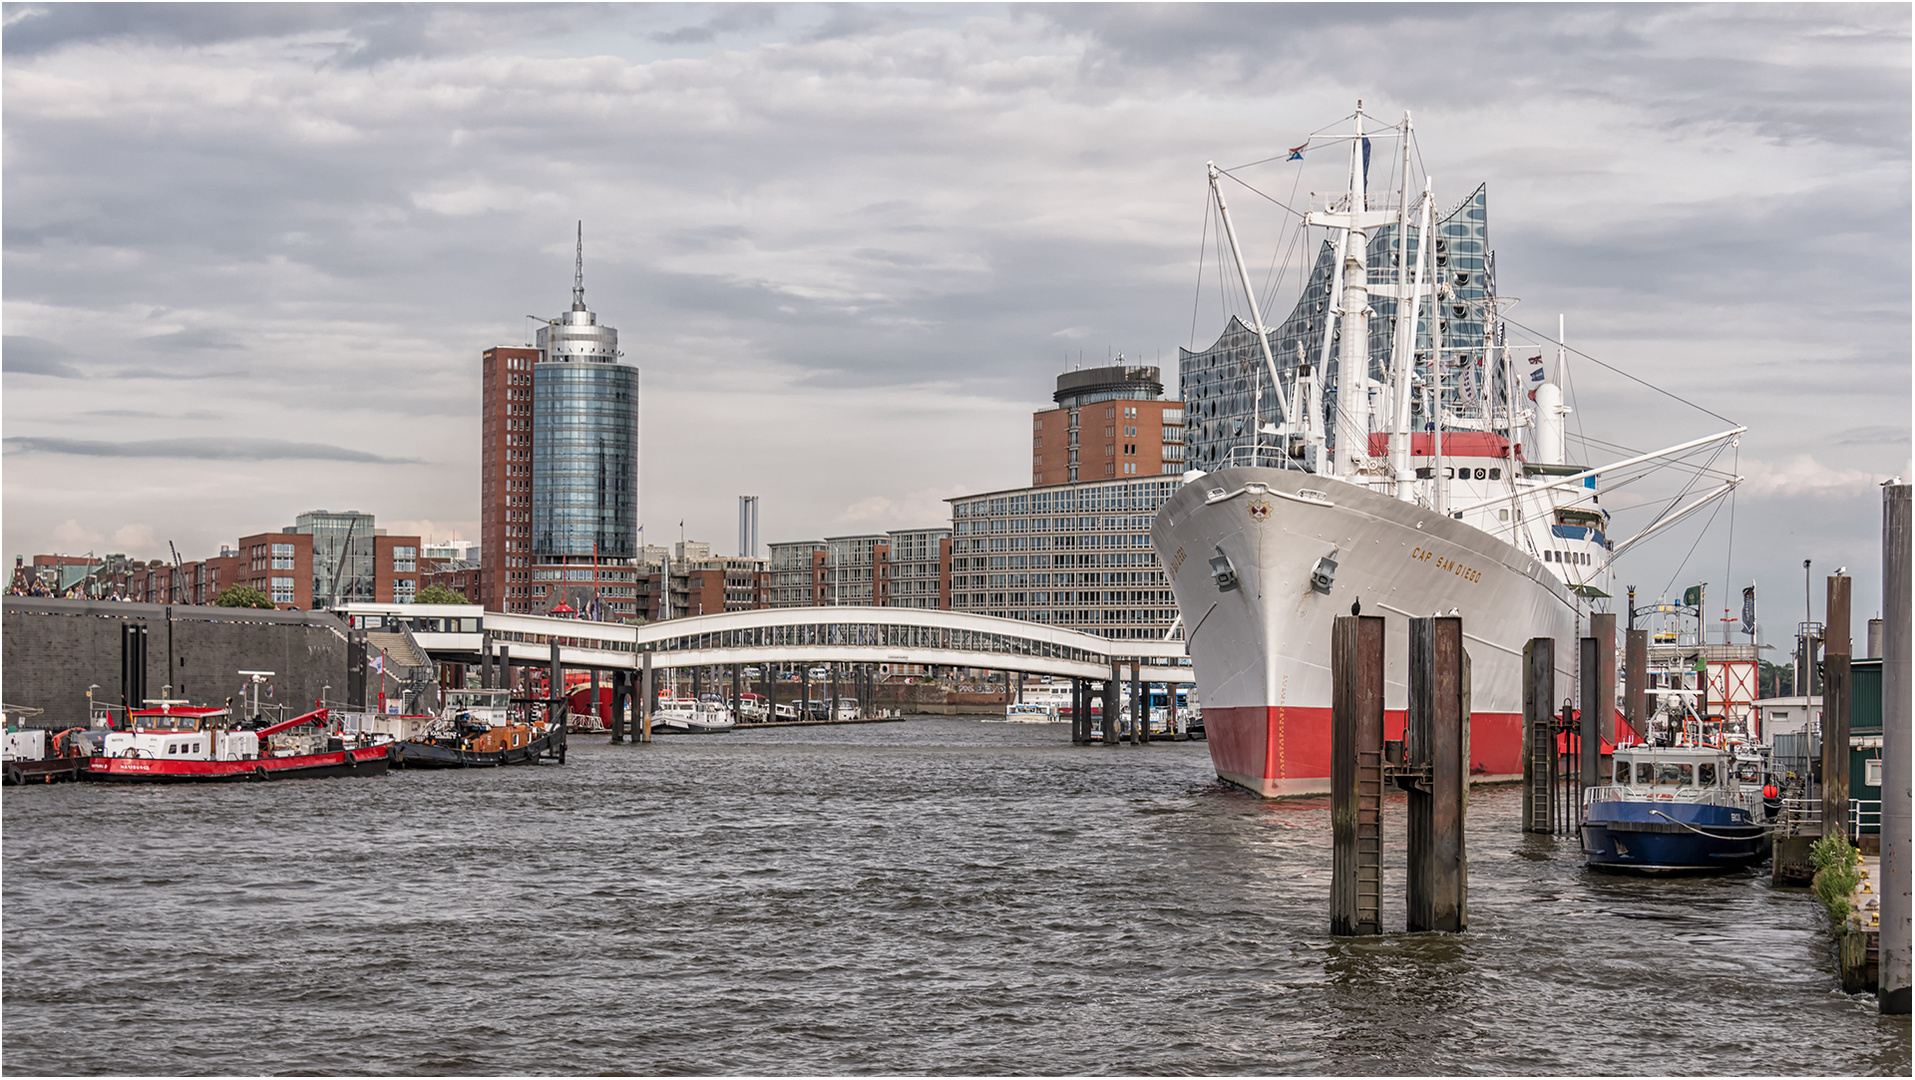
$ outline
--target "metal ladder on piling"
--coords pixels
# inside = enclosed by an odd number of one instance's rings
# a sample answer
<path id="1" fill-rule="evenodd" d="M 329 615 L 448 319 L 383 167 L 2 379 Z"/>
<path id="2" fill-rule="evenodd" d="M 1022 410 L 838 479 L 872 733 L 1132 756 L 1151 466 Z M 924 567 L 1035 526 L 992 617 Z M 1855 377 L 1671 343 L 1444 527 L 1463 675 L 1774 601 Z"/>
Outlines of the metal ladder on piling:
<path id="1" fill-rule="evenodd" d="M 1357 922 L 1375 928 L 1372 932 L 1381 932 L 1382 825 L 1385 770 L 1382 751 L 1359 750 L 1357 754 L 1356 779 L 1356 841 L 1354 857 Z"/>
<path id="2" fill-rule="evenodd" d="M 1555 804 L 1555 772 L 1556 740 L 1550 719 L 1530 722 L 1530 731 L 1528 740 L 1529 759 L 1526 778 L 1529 788 L 1529 798 L 1525 801 L 1530 814 L 1525 831 L 1537 833 L 1552 833 L 1554 829 L 1553 813 Z"/>

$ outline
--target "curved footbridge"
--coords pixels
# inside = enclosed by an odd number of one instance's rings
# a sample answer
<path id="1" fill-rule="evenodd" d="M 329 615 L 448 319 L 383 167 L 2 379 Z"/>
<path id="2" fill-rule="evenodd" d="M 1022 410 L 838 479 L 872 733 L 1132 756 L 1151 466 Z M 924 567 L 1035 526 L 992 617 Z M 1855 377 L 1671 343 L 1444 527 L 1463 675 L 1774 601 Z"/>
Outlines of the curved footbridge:
<path id="1" fill-rule="evenodd" d="M 475 605 L 353 604 L 338 608 L 356 630 L 407 631 L 438 661 L 473 664 L 504 655 L 512 665 L 540 666 L 555 663 L 569 669 L 638 670 L 649 653 L 653 669 L 772 663 L 835 663 L 950 666 L 1086 679 L 1107 679 L 1116 664 L 1146 683 L 1189 683 L 1195 681 L 1181 641 L 1113 640 L 1058 626 L 943 610 L 851 606 L 761 609 L 688 617 L 640 625 L 488 612 Z"/>

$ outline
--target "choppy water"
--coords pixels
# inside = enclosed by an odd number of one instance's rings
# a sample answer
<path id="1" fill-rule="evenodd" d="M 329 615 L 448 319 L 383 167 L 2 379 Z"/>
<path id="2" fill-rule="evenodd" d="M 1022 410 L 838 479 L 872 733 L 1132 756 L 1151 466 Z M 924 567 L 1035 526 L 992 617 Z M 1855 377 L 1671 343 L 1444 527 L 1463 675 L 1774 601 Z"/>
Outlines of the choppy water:
<path id="1" fill-rule="evenodd" d="M 1063 728 L 924 718 L 899 724 L 661 738 L 648 748 L 575 740 L 568 766 L 182 789 L 60 785 L 4 793 L 4 1069 L 11 1074 L 82 1073 L 1717 1073 L 1909 1075 L 1909 1023 L 1840 993 L 1822 917 L 1804 892 L 1771 891 L 1763 876 L 1665 882 L 1588 875 L 1571 845 L 1519 834 L 1515 789 L 1478 789 L 1469 815 L 1470 931 L 1338 941 L 1327 936 L 1328 820 L 1323 800 L 1266 804 L 1215 783 L 1203 744 L 1071 749 Z M 1401 927 L 1401 803 L 1392 809 L 1388 926 Z"/>

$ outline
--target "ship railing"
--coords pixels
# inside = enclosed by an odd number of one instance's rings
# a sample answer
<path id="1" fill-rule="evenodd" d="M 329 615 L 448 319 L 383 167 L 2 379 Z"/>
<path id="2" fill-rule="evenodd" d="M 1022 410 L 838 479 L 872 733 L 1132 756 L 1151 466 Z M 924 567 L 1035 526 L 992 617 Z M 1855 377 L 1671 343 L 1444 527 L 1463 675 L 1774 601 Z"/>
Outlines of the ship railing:
<path id="1" fill-rule="evenodd" d="M 1585 808 L 1593 802 L 1666 802 L 1748 808 L 1749 797 L 1738 791 L 1715 788 L 1685 787 L 1633 786 L 1611 784 L 1585 789 L 1583 803 Z"/>
<path id="2" fill-rule="evenodd" d="M 1284 469 L 1301 469 L 1300 464 L 1291 460 L 1281 446 L 1244 443 L 1230 447 L 1226 459 L 1227 467 L 1262 467 Z"/>

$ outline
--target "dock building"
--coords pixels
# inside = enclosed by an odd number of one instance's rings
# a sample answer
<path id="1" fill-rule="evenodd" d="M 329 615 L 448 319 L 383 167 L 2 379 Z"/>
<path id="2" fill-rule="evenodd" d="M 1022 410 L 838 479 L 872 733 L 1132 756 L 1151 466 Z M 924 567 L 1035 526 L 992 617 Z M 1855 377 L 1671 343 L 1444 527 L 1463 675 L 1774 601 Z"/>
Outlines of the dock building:
<path id="1" fill-rule="evenodd" d="M 605 617 L 613 620 L 638 616 L 638 369 L 620 361 L 617 329 L 601 324 L 584 299 L 581 228 L 571 308 L 540 326 L 531 347 L 497 346 L 482 353 L 482 475 L 480 603 L 491 610 L 521 613 L 544 612 L 567 596 L 588 596 Z"/>

